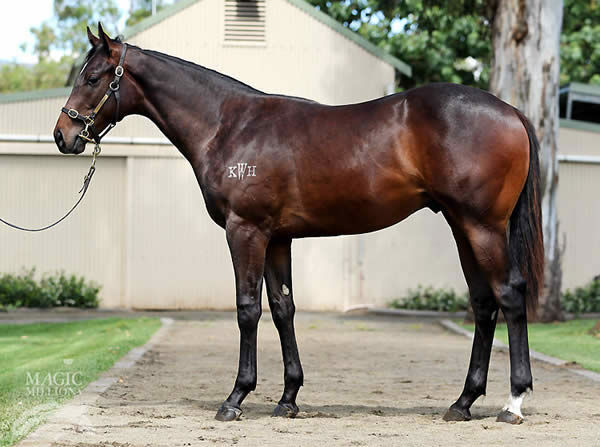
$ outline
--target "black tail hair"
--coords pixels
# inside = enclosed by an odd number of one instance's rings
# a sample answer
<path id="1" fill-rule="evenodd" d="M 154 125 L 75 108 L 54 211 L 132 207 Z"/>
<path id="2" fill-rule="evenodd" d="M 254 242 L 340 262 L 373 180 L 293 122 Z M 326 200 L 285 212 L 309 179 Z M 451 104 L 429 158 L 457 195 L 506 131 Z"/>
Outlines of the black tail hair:
<path id="1" fill-rule="evenodd" d="M 539 294 L 543 291 L 544 281 L 544 249 L 541 204 L 539 150 L 539 143 L 533 125 L 521 112 L 515 109 L 527 132 L 529 140 L 529 167 L 527 180 L 511 216 L 510 222 L 509 250 L 512 261 L 517 264 L 526 283 L 526 301 L 528 310 L 535 314 L 538 302 Z"/>

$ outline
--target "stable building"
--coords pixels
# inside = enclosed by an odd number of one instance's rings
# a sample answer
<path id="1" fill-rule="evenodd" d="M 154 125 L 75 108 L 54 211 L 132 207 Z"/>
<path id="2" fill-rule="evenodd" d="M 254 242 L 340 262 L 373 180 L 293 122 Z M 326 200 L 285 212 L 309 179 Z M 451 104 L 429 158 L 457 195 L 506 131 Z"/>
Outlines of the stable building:
<path id="1" fill-rule="evenodd" d="M 82 206 L 68 220 L 48 232 L 28 234 L 0 226 L 0 272 L 14 272 L 35 266 L 39 272 L 62 270 L 83 275 L 102 284 L 102 306 L 147 309 L 205 308 L 230 309 L 235 307 L 234 277 L 224 231 L 210 220 L 191 167 L 150 121 L 140 117 L 127 117 L 105 138 L 94 181 Z M 410 68 L 302 0 L 181 0 L 125 32 L 126 42 L 183 58 L 234 77 L 262 91 L 305 97 L 331 105 L 371 100 L 393 92 L 397 76 L 411 76 Z M 424 209 L 397 226 L 366 235 L 296 240 L 293 244 L 294 297 L 299 310 L 341 310 L 363 304 L 383 305 L 419 284 L 466 289 L 452 235 L 442 216 Z M 0 209 L 3 219 L 28 226 L 45 225 L 71 206 L 90 163 L 91 146 L 84 156 L 68 157 L 59 153 L 50 134 L 70 92 L 68 88 L 0 95 Z M 599 125 L 563 119 L 560 135 L 561 165 L 560 208 L 561 230 L 569 234 L 565 256 L 565 285 L 579 285 L 600 271 L 600 260 L 595 255 L 600 248 L 600 235 L 594 231 L 600 221 L 600 209 L 584 205 L 595 202 L 600 183 Z"/>

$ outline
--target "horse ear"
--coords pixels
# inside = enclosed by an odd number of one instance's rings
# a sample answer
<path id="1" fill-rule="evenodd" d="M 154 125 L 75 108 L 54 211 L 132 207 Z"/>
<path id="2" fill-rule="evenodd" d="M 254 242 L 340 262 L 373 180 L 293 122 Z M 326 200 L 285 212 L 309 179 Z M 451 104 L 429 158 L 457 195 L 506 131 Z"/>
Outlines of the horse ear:
<path id="1" fill-rule="evenodd" d="M 100 22 L 98 22 L 98 34 L 99 40 L 103 48 L 104 48 L 108 55 L 110 55 L 110 38 L 104 31 Z"/>
<path id="2" fill-rule="evenodd" d="M 99 44 L 100 40 L 98 37 L 94 36 L 94 35 L 88 25 L 87 29 L 87 33 L 88 39 L 90 43 L 93 47 L 95 47 Z"/>

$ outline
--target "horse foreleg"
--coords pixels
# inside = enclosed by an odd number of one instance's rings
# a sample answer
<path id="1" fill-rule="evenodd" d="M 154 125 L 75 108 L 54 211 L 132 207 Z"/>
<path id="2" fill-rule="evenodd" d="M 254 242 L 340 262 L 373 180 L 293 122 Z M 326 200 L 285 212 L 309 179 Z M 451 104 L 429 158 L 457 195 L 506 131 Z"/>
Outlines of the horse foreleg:
<path id="1" fill-rule="evenodd" d="M 226 227 L 227 239 L 230 249 L 235 274 L 237 317 L 240 334 L 240 349 L 238 373 L 233 390 L 216 414 L 216 420 L 229 421 L 238 419 L 242 412 L 240 406 L 247 394 L 256 388 L 257 378 L 256 354 L 257 348 L 257 328 L 261 313 L 261 301 L 262 281 L 266 249 L 269 238 L 254 226 L 238 219 L 229 219 Z"/>
<path id="2" fill-rule="evenodd" d="M 295 417 L 298 412 L 298 408 L 296 404 L 296 396 L 303 383 L 303 373 L 298 352 L 293 322 L 295 311 L 292 289 L 291 256 L 291 239 L 281 241 L 271 241 L 267 249 L 265 268 L 265 275 L 268 298 L 273 320 L 280 337 L 284 366 L 284 391 L 282 397 L 274 411 L 272 416 Z"/>

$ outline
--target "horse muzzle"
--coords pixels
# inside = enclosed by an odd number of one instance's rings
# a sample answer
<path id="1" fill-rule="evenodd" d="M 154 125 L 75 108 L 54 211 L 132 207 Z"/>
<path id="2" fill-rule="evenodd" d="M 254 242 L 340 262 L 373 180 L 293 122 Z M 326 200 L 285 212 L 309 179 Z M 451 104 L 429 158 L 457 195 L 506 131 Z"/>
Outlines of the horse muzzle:
<path id="1" fill-rule="evenodd" d="M 63 132 L 60 128 L 56 128 L 54 132 L 54 139 L 57 146 L 60 152 L 64 154 L 80 154 L 84 152 L 85 148 L 86 142 L 77 135 L 73 139 L 73 141 L 69 144 L 66 137 Z"/>

